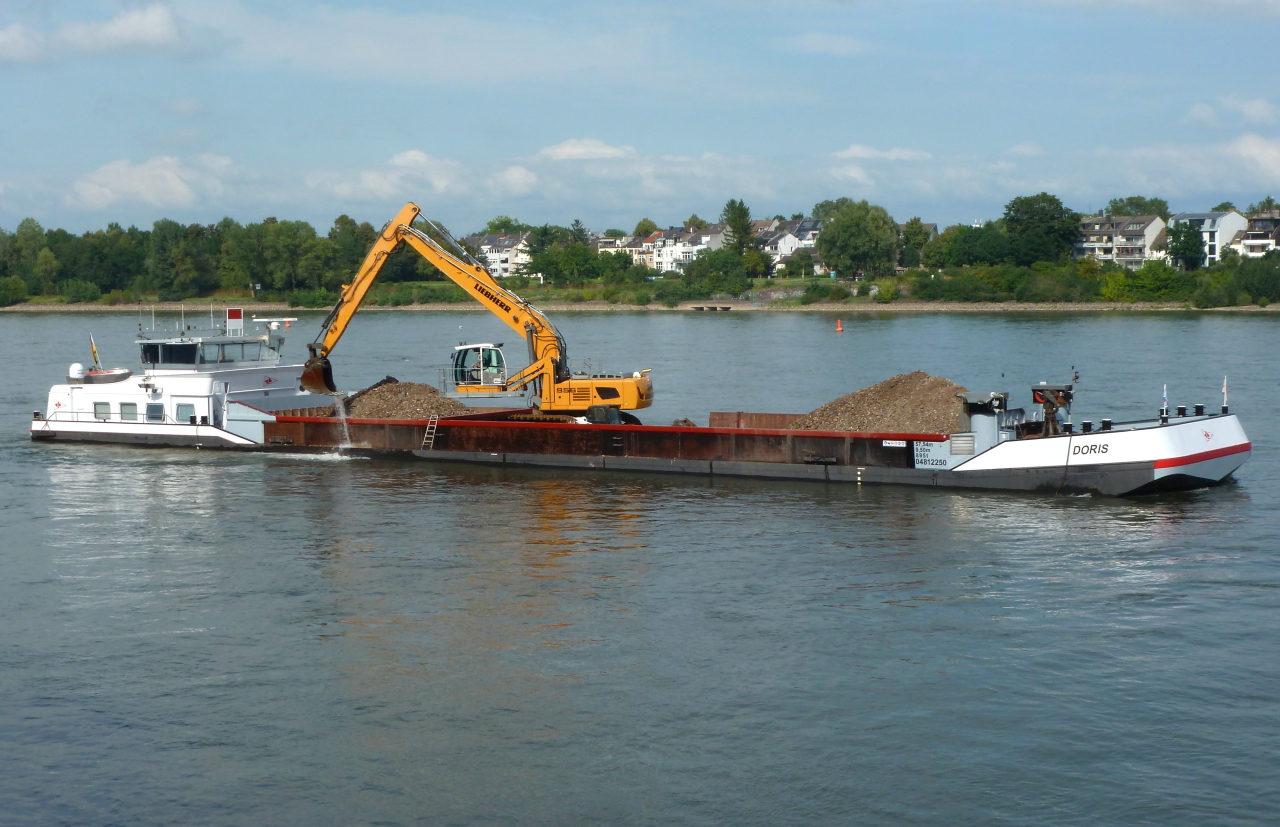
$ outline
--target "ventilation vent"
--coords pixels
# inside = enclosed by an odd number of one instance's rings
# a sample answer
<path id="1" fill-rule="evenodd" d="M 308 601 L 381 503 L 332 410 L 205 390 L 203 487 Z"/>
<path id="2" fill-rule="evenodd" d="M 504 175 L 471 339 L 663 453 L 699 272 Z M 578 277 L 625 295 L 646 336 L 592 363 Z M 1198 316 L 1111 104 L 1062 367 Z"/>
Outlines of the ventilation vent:
<path id="1" fill-rule="evenodd" d="M 975 451 L 975 438 L 973 434 L 953 434 L 950 439 L 950 453 L 953 455 L 973 455 Z"/>

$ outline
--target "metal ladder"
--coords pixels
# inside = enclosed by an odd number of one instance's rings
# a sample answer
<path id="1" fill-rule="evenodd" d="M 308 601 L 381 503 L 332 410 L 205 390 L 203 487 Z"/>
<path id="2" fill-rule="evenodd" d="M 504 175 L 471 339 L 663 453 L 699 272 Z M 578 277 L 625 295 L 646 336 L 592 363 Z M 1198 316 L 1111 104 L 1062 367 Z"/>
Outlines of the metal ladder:
<path id="1" fill-rule="evenodd" d="M 421 450 L 432 450 L 437 431 L 438 415 L 432 415 L 429 419 L 424 435 Z"/>

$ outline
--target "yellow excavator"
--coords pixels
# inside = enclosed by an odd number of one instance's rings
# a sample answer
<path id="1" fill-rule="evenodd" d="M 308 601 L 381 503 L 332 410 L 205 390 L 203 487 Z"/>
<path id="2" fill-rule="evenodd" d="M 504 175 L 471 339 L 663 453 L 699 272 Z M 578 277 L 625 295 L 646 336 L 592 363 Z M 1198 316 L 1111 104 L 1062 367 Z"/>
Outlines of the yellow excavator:
<path id="1" fill-rule="evenodd" d="M 329 356 L 380 273 L 387 258 L 402 241 L 411 247 L 526 340 L 531 364 L 508 378 L 500 344 L 466 345 L 454 349 L 453 382 L 459 396 L 485 397 L 524 392 L 531 406 L 546 414 L 582 414 L 593 408 L 612 408 L 622 411 L 650 407 L 654 394 L 648 368 L 628 376 L 574 373 L 569 370 L 565 340 L 543 313 L 500 284 L 438 224 L 427 223 L 453 250 L 446 250 L 442 243 L 413 225 L 421 210 L 409 202 L 382 230 L 351 284 L 343 286 L 340 298 L 324 322 L 316 340 L 308 345 L 309 357 L 300 380 L 304 390 L 319 394 L 336 394 Z M 639 422 L 634 416 L 620 414 L 622 422 Z"/>

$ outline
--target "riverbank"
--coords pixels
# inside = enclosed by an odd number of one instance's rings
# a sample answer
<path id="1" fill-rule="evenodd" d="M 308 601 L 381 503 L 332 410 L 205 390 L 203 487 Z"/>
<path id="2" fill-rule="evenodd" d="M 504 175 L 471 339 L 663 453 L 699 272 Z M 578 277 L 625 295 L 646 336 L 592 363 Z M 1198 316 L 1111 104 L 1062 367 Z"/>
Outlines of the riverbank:
<path id="1" fill-rule="evenodd" d="M 601 302 L 555 303 L 537 303 L 543 312 L 725 312 L 779 312 L 870 313 L 1014 313 L 1195 311 L 1200 312 L 1274 312 L 1280 309 L 1280 302 L 1263 308 L 1256 305 L 1199 309 L 1183 303 L 1163 302 L 1079 302 L 1069 303 L 898 301 L 890 303 L 862 302 L 821 302 L 804 305 L 776 303 L 755 303 L 738 300 L 684 302 L 673 308 L 657 304 L 642 306 Z M 93 303 L 24 303 L 0 308 L 0 313 L 118 313 L 149 312 L 198 314 L 209 311 L 210 304 L 198 302 L 159 302 L 139 305 L 108 305 Z M 429 303 L 395 306 L 364 305 L 360 312 L 480 312 L 487 309 L 475 303 Z M 280 302 L 223 302 L 214 303 L 214 312 L 233 305 L 253 314 L 289 314 L 326 312 L 325 308 L 299 308 Z"/>

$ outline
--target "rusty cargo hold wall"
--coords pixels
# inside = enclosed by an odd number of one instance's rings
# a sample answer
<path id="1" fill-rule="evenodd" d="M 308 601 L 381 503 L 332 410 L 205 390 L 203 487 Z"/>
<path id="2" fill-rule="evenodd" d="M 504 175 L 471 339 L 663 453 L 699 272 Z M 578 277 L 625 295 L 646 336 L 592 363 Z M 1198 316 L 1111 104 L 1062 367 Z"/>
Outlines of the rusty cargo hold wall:
<path id="1" fill-rule="evenodd" d="M 433 453 L 444 459 L 466 454 L 480 462 L 480 455 L 526 455 L 569 458 L 614 457 L 817 466 L 865 466 L 911 469 L 914 440 L 945 441 L 947 436 L 930 434 L 877 434 L 778 430 L 769 429 L 639 426 L 506 421 L 504 415 L 480 414 L 439 420 L 431 451 L 421 451 L 428 421 L 349 419 L 350 444 L 353 449 L 382 452 L 415 452 L 427 459 Z M 332 448 L 342 444 L 342 426 L 336 418 L 284 416 L 265 424 L 265 441 L 271 447 Z"/>

